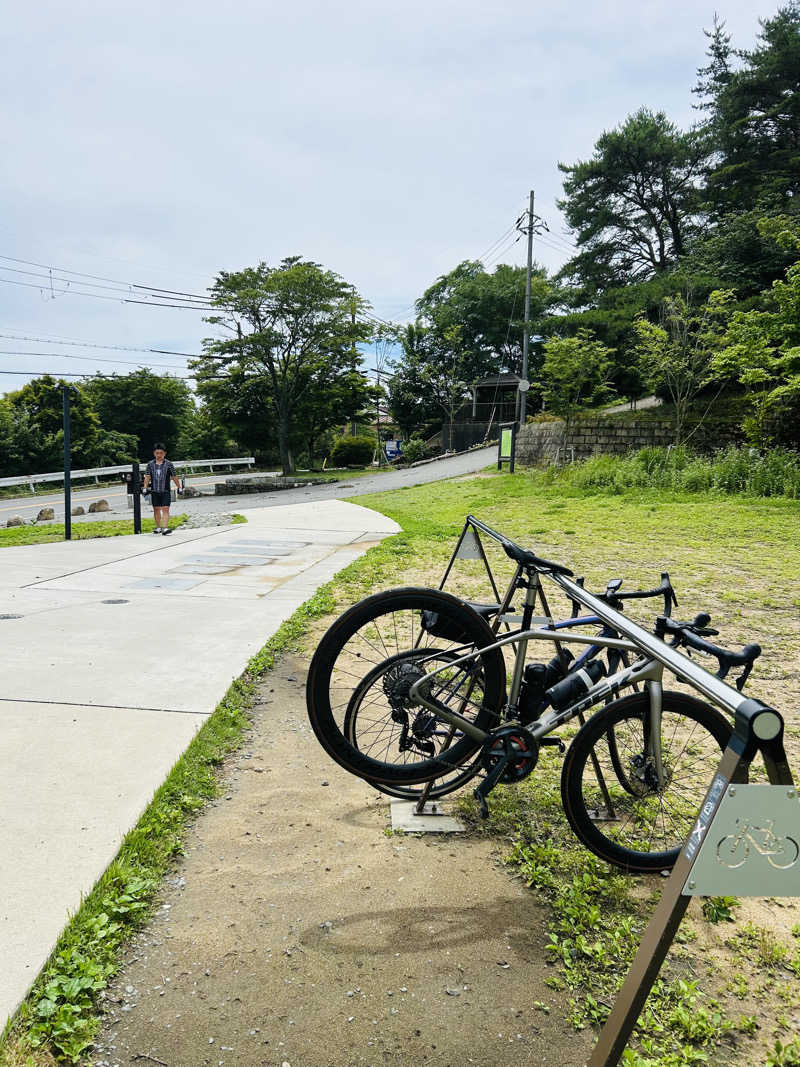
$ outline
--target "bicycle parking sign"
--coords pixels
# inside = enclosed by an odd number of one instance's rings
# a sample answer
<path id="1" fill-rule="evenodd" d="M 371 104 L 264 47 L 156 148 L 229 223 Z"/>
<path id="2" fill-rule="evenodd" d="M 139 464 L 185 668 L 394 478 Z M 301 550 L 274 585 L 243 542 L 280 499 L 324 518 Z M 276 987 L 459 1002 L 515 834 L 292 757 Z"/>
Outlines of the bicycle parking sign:
<path id="1" fill-rule="evenodd" d="M 705 835 L 682 893 L 691 896 L 735 895 L 740 896 L 800 897 L 800 802 L 794 786 L 753 784 L 727 786 L 713 823 L 713 832 Z"/>

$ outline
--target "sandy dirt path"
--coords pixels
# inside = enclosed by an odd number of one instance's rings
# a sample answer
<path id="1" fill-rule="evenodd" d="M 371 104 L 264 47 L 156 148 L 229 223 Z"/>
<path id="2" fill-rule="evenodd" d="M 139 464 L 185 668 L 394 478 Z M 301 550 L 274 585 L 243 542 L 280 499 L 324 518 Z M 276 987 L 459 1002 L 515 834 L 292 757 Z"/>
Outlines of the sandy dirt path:
<path id="1" fill-rule="evenodd" d="M 546 965 L 544 915 L 532 895 L 501 866 L 493 845 L 478 836 L 389 834 L 389 800 L 329 762 L 306 723 L 304 662 L 286 656 L 262 684 L 251 734 L 223 771 L 223 795 L 200 817 L 164 890 L 155 919 L 140 934 L 107 997 L 108 1013 L 90 1062 L 97 1065 L 289 1067 L 349 1067 L 357 1065 L 527 1065 L 573 1067 L 584 1063 L 593 1038 L 570 1027 L 563 997 L 544 984 L 554 970 Z"/>

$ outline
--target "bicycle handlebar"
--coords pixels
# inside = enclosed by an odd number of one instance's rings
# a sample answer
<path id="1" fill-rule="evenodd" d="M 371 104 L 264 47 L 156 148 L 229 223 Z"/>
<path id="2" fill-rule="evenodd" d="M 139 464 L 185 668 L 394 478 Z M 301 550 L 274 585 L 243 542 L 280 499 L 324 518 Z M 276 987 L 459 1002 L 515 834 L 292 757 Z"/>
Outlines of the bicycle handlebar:
<path id="1" fill-rule="evenodd" d="M 715 634 L 719 632 L 706 627 L 704 623 L 711 620 L 706 613 L 700 613 L 692 623 L 680 623 L 661 615 L 656 620 L 655 635 L 662 639 L 668 634 L 674 637 L 673 645 L 682 644 L 697 651 L 715 657 L 720 665 L 716 676 L 723 680 L 732 667 L 741 666 L 745 668 L 742 674 L 736 681 L 737 690 L 741 691 L 755 661 L 761 653 L 761 646 L 756 643 L 747 644 L 740 652 L 731 652 L 704 639 L 700 632 Z"/>
<path id="2" fill-rule="evenodd" d="M 664 596 L 664 616 L 669 617 L 673 606 L 677 606 L 678 602 L 668 572 L 662 572 L 660 586 L 650 590 L 618 592 L 621 579 L 616 580 L 617 584 L 612 590 L 610 582 L 605 592 L 601 594 L 594 594 L 598 599 L 603 601 L 616 610 L 622 610 L 622 602 L 626 600 L 652 598 L 660 596 Z M 573 618 L 579 614 L 581 605 L 573 599 L 572 604 Z M 576 583 L 583 586 L 583 578 L 578 578 Z"/>

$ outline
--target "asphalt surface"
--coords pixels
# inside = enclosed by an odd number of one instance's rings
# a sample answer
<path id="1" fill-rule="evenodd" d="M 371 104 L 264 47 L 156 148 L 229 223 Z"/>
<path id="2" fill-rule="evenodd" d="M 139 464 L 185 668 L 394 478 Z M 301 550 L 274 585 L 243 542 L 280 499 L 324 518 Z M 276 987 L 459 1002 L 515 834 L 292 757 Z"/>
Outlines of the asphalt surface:
<path id="1" fill-rule="evenodd" d="M 497 447 L 486 448 L 451 456 L 412 468 L 383 471 L 349 480 L 346 472 L 341 472 L 338 482 L 281 491 L 253 494 L 212 495 L 178 500 L 172 509 L 193 516 L 225 511 L 278 506 L 316 501 L 346 498 L 418 485 L 476 472 L 496 462 Z M 95 500 L 105 499 L 112 512 L 74 517 L 73 522 L 132 517 L 132 512 L 127 505 L 127 497 L 123 488 L 94 486 L 88 489 L 72 490 L 72 505 L 86 507 Z M 61 492 L 0 499 L 0 526 L 5 526 L 8 518 L 18 515 L 29 521 L 44 507 L 54 507 L 56 522 L 64 522 L 64 498 Z M 243 475 L 220 474 L 187 479 L 187 485 L 212 493 L 213 486 Z M 149 516 L 150 508 L 145 505 L 142 513 Z"/>

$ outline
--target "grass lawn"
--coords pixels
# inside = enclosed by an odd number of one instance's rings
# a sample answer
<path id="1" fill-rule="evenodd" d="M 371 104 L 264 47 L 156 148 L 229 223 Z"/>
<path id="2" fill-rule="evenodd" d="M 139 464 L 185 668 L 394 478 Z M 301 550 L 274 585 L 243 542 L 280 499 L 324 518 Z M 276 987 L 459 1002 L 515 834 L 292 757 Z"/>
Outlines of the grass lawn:
<path id="1" fill-rule="evenodd" d="M 12 527 L 0 529 L 0 548 L 60 541 L 64 541 L 64 523 L 51 523 L 46 525 Z M 71 530 L 72 540 L 129 535 L 133 534 L 133 520 L 120 520 L 72 522 Z M 188 515 L 170 516 L 169 528 L 175 529 L 187 521 Z M 142 533 L 150 533 L 154 527 L 154 519 L 142 518 Z"/>

